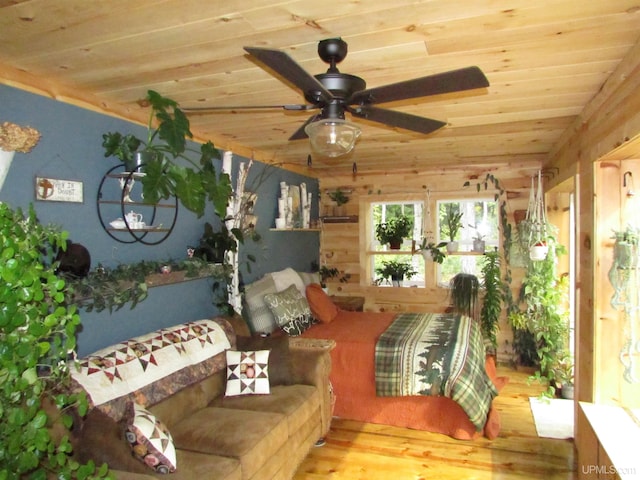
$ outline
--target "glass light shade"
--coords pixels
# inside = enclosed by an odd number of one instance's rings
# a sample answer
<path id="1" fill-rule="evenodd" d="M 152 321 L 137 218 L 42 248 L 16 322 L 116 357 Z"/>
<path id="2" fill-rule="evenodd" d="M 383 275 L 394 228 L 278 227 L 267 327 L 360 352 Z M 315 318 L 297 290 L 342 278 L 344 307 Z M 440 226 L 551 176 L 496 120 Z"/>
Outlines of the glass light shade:
<path id="1" fill-rule="evenodd" d="M 331 157 L 335 157 L 346 154 L 354 148 L 355 143 L 362 130 L 356 125 L 341 119 L 324 119 L 308 124 L 305 128 L 305 132 L 308 136 L 313 150 L 325 156 Z"/>

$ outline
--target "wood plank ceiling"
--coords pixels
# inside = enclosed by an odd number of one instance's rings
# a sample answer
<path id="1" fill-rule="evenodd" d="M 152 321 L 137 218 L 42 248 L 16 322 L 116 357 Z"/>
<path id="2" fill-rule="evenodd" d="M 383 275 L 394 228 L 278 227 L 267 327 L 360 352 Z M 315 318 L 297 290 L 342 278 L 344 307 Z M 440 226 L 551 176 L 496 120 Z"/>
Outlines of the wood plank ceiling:
<path id="1" fill-rule="evenodd" d="M 302 93 L 262 69 L 246 55 L 243 45 L 282 49 L 311 74 L 323 73 L 327 67 L 317 56 L 317 41 L 340 36 L 350 45 L 347 58 L 339 65 L 340 71 L 362 77 L 373 87 L 477 64 L 485 73 L 491 85 L 486 89 L 434 96 L 382 105 L 387 108 L 446 121 L 447 126 L 431 134 L 423 135 L 359 120 L 363 133 L 353 153 L 330 161 L 314 154 L 312 168 L 307 170 L 308 140 L 288 141 L 289 136 L 310 116 L 310 112 L 287 112 L 280 110 L 223 111 L 212 114 L 191 116 L 192 128 L 198 139 L 211 139 L 217 146 L 319 177 L 348 173 L 356 161 L 359 173 L 407 171 L 458 164 L 477 164 L 543 162 L 563 134 L 640 37 L 640 0 L 460 0 L 409 1 L 405 0 L 289 0 L 114 0 L 104 1 L 68 0 L 0 0 L 0 81 L 143 122 L 148 112 L 137 103 L 150 88 L 177 100 L 181 106 L 230 106 L 303 103 Z"/>

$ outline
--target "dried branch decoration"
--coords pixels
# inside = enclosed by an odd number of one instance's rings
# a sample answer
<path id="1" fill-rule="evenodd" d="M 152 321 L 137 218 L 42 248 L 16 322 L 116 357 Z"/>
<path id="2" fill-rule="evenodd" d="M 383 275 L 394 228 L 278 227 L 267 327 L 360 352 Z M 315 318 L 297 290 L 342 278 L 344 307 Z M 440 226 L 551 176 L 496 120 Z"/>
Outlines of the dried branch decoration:
<path id="1" fill-rule="evenodd" d="M 40 138 L 40 133 L 36 130 L 28 126 L 24 127 L 9 122 L 0 123 L 0 149 L 7 151 L 15 151 L 23 153 L 29 153 L 38 142 Z"/>

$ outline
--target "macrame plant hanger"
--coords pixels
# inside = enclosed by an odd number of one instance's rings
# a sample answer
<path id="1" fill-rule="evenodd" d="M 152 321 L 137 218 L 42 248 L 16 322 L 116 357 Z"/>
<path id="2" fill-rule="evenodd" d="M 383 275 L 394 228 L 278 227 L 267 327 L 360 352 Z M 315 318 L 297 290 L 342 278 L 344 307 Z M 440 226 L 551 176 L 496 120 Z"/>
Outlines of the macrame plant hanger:
<path id="1" fill-rule="evenodd" d="M 541 171 L 538 171 L 537 180 L 537 190 L 534 181 L 534 177 L 532 177 L 530 195 L 526 218 L 527 224 L 529 228 L 528 237 L 528 243 L 530 259 L 534 261 L 544 260 L 546 258 L 548 251 L 547 239 L 548 235 L 547 228 L 547 223 L 544 202 Z"/>

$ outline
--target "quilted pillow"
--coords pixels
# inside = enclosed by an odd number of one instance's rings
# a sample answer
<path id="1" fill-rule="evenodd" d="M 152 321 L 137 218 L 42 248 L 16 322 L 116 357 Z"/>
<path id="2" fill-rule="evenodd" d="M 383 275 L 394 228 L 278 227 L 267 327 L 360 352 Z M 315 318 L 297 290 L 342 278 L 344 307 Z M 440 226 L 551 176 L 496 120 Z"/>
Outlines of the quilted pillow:
<path id="1" fill-rule="evenodd" d="M 289 351 L 289 338 L 285 335 L 261 337 L 254 336 L 250 337 L 242 336 L 237 336 L 237 350 L 241 351 L 264 350 L 269 350 L 270 352 L 268 364 L 270 384 L 271 386 L 280 385 L 287 385 L 292 383 L 292 372 L 291 357 Z"/>
<path id="2" fill-rule="evenodd" d="M 334 320 L 338 313 L 339 309 L 333 302 L 329 296 L 325 293 L 320 285 L 316 283 L 306 286 L 306 297 L 313 317 L 322 323 L 329 323 Z"/>
<path id="3" fill-rule="evenodd" d="M 269 350 L 249 351 L 242 351 L 226 350 L 227 370 L 226 396 L 232 396 L 252 394 L 270 394 L 270 387 L 268 369 Z"/>
<path id="4" fill-rule="evenodd" d="M 265 275 L 264 277 L 250 284 L 245 286 L 244 297 L 244 316 L 249 326 L 252 333 L 271 333 L 278 329 L 276 321 L 269 307 L 265 302 L 264 295 L 277 292 L 276 285 L 273 279 L 270 275 Z"/>
<path id="5" fill-rule="evenodd" d="M 290 336 L 296 336 L 301 334 L 312 325 L 312 317 L 307 300 L 299 291 L 295 284 L 291 284 L 286 290 L 280 292 L 265 295 L 264 300 L 272 312 L 279 326 Z"/>
<path id="6" fill-rule="evenodd" d="M 131 402 L 129 417 L 125 433 L 125 437 L 131 448 L 134 456 L 143 462 L 157 473 L 167 474 L 175 472 L 177 464 L 176 459 L 176 453 L 172 438 L 166 426 L 150 412 L 138 404 Z"/>

